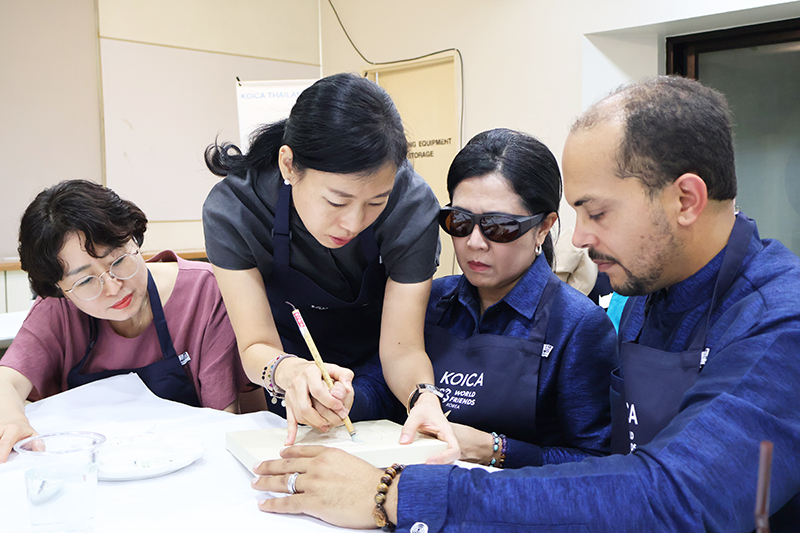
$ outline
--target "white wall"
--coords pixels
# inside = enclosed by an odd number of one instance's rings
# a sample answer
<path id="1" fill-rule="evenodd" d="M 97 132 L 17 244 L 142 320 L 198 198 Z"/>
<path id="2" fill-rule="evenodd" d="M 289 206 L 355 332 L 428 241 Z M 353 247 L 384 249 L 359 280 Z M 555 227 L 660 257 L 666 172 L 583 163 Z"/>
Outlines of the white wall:
<path id="1" fill-rule="evenodd" d="M 119 87 L 108 85 L 113 94 L 104 94 L 101 70 L 125 72 L 125 65 L 108 63 L 123 54 L 100 56 L 100 42 L 133 51 L 141 60 L 148 52 L 162 58 L 234 58 L 242 64 L 252 62 L 272 68 L 278 61 L 286 70 L 322 67 L 323 74 L 366 68 L 340 29 L 327 0 L 68 0 L 0 0 L 0 96 L 1 159 L 0 258 L 15 256 L 19 215 L 37 191 L 62 179 L 81 177 L 105 182 L 104 98 L 111 102 Z M 675 0 L 666 3 L 649 0 L 493 0 L 407 0 L 400 2 L 365 0 L 333 0 L 344 23 L 360 50 L 373 62 L 402 59 L 445 48 L 458 47 L 465 57 L 465 140 L 485 129 L 502 126 L 537 134 L 559 158 L 569 126 L 585 106 L 621 82 L 664 71 L 664 37 L 800 16 L 799 1 L 715 0 Z M 147 244 L 155 248 L 191 248 L 202 244 L 198 193 L 191 194 L 190 207 L 176 219 L 169 207 L 186 199 L 172 188 L 165 194 L 141 187 L 134 173 L 118 182 L 124 194 L 138 196 L 154 214 Z M 236 141 L 235 104 L 224 97 L 207 103 L 207 108 L 231 117 L 218 130 Z M 172 133 L 176 141 L 188 138 L 195 126 L 175 122 Z M 199 79 L 213 73 L 199 66 L 180 80 Z M 158 71 L 138 63 L 130 72 L 158 77 Z M 198 159 L 187 165 L 188 178 L 203 170 Z M 572 209 L 561 208 L 565 226 L 574 222 Z M 277 78 L 289 75 L 272 69 Z M 198 107 L 197 115 L 211 113 Z"/>
<path id="2" fill-rule="evenodd" d="M 666 3 L 649 0 L 562 0 L 558 1 L 504 0 L 488 2 L 481 0 L 407 0 L 403 2 L 375 2 L 371 0 L 334 0 L 334 4 L 353 41 L 369 60 L 377 62 L 402 59 L 450 47 L 459 48 L 464 56 L 465 112 L 464 140 L 487 128 L 510 127 L 534 134 L 549 146 L 559 159 L 569 127 L 584 107 L 622 82 L 664 72 L 665 36 L 696 32 L 800 16 L 800 2 L 776 2 L 748 0 L 674 0 Z M 327 0 L 321 0 L 321 36 L 323 75 L 344 71 L 356 71 L 368 65 L 358 57 L 339 27 Z M 574 225 L 574 211 L 562 205 L 562 224 Z"/>
<path id="3" fill-rule="evenodd" d="M 235 79 L 311 78 L 320 76 L 318 0 L 0 0 L 0 124 L 1 132 L 0 259 L 15 258 L 20 215 L 38 191 L 65 179 L 84 178 L 107 184 L 141 206 L 151 220 L 144 250 L 203 248 L 201 204 L 216 179 L 202 165 L 202 151 L 217 135 L 226 140 L 238 141 Z M 11 311 L 26 306 L 30 295 L 24 273 L 8 271 L 1 295 Z"/>
<path id="4" fill-rule="evenodd" d="M 98 0 L 100 51 L 102 78 L 106 184 L 141 207 L 151 220 L 143 247 L 147 251 L 204 248 L 200 207 L 212 186 L 220 179 L 208 172 L 203 162 L 203 150 L 218 136 L 221 140 L 238 141 L 235 80 L 307 79 L 319 77 L 318 4 L 316 0 L 227 0 L 223 3 L 216 0 Z"/>
<path id="5" fill-rule="evenodd" d="M 2 137 L 0 144 L 0 186 L 0 258 L 15 257 L 20 216 L 28 204 L 40 190 L 63 179 L 82 178 L 100 182 L 102 177 L 101 140 L 97 43 L 94 0 L 24 0 L 0 0 L 0 130 Z"/>
<path id="6" fill-rule="evenodd" d="M 98 0 L 100 33 L 102 37 L 118 39 L 134 42 L 153 43 L 171 47 L 319 66 L 318 17 L 318 0 L 154 0 Z"/>
<path id="7" fill-rule="evenodd" d="M 176 249 L 202 247 L 199 213 L 202 200 L 213 179 L 203 171 L 201 151 L 218 134 L 238 140 L 234 77 L 245 79 L 308 78 L 320 75 L 318 0 L 124 0 L 0 0 L 0 126 L 3 138 L 0 148 L 2 194 L 0 198 L 0 259 L 16 257 L 19 216 L 38 191 L 63 179 L 85 178 L 115 186 L 123 196 L 141 202 L 155 229 L 150 240 Z M 119 107 L 126 107 L 133 127 L 126 138 L 109 118 L 120 117 Z M 197 153 L 190 162 L 175 156 L 175 147 L 186 147 L 192 136 L 197 136 Z M 129 173 L 120 173 L 112 164 L 127 157 Z M 176 177 L 176 165 L 187 173 Z M 151 143 L 134 143 L 145 136 Z M 163 121 L 154 128 L 152 117 Z"/>

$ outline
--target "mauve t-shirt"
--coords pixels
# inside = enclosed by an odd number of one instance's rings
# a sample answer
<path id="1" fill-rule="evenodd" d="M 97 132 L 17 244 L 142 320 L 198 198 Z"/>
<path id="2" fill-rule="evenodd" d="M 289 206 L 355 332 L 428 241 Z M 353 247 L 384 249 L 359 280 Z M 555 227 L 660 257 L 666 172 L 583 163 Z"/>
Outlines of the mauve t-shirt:
<path id="1" fill-rule="evenodd" d="M 179 270 L 173 291 L 163 308 L 176 353 L 187 352 L 191 359 L 188 364 L 195 388 L 202 406 L 223 409 L 233 402 L 249 382 L 242 367 L 234 334 L 211 267 L 208 263 L 183 260 L 170 251 L 164 251 L 149 261 L 178 262 Z M 0 365 L 15 369 L 27 377 L 34 387 L 28 399 L 34 401 L 67 390 L 67 374 L 84 357 L 89 340 L 89 317 L 65 298 L 38 298 L 34 303 L 18 334 L 0 361 Z M 142 367 L 160 360 L 162 355 L 154 323 L 136 338 L 125 338 L 115 333 L 106 320 L 100 320 L 98 340 L 82 373 L 92 373 L 104 370 Z"/>

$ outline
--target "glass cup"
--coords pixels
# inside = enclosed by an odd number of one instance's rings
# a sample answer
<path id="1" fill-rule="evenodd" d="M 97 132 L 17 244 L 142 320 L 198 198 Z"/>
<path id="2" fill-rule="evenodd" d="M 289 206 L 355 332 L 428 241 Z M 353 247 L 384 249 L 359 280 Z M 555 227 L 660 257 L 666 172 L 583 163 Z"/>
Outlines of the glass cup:
<path id="1" fill-rule="evenodd" d="M 67 532 L 72 533 L 93 531 L 96 502 L 97 472 L 97 450 L 107 439 L 101 434 L 89 432 L 62 432 L 31 437 L 17 443 L 13 448 L 29 460 L 31 466 L 25 473 L 25 477 L 31 524 L 33 533 L 44 533 Z"/>

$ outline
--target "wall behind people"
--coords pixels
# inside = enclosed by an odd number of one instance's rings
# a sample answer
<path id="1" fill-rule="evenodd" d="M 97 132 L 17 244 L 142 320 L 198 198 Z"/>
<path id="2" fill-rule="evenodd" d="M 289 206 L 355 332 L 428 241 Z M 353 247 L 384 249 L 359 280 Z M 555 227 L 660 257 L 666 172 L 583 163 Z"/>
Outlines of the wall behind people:
<path id="1" fill-rule="evenodd" d="M 379 62 L 408 58 L 451 47 L 460 48 L 464 59 L 465 114 L 462 138 L 468 139 L 478 132 L 499 126 L 530 132 L 540 138 L 559 158 L 570 124 L 588 105 L 623 82 L 665 72 L 665 36 L 697 32 L 796 17 L 800 14 L 800 3 L 750 0 L 676 0 L 672 2 L 625 0 L 598 2 L 591 0 L 569 0 L 557 2 L 458 0 L 383 2 L 368 0 L 332 0 L 354 43 L 370 61 Z M 321 40 L 323 75 L 368 68 L 344 35 L 327 0 L 320 0 Z M 574 226 L 574 210 L 561 209 L 562 225 Z"/>
<path id="2" fill-rule="evenodd" d="M 3 141 L 0 145 L 0 159 L 2 163 L 0 206 L 0 258 L 17 257 L 16 245 L 20 216 L 25 208 L 39 191 L 61 179 L 77 177 L 100 181 L 102 176 L 100 113 L 98 82 L 97 34 L 93 0 L 58 1 L 35 0 L 23 1 L 3 0 L 0 21 L 0 127 Z"/>
<path id="3" fill-rule="evenodd" d="M 318 0 L 232 0 L 221 3 L 211 0 L 27 0 L 23 2 L 2 0 L 3 15 L 0 19 L 0 62 L 4 73 L 0 80 L 0 113 L 4 142 L 0 144 L 0 156 L 4 163 L 0 201 L 0 257 L 16 256 L 16 235 L 22 210 L 38 191 L 63 179 L 84 178 L 104 183 L 143 207 L 151 221 L 145 248 L 203 248 L 200 206 L 215 179 L 205 171 L 202 161 L 203 148 L 216 137 L 238 141 L 235 78 L 248 79 L 314 78 L 319 77 Z"/>
<path id="4" fill-rule="evenodd" d="M 2 0 L 3 15 L 0 19 L 0 121 L 3 133 L 0 154 L 4 163 L 0 201 L 0 257 L 16 256 L 16 234 L 20 212 L 38 190 L 63 179 L 82 177 L 106 183 L 144 207 L 153 222 L 146 246 L 188 248 L 202 244 L 198 202 L 212 179 L 202 173 L 201 148 L 215 136 L 237 140 L 233 71 L 242 78 L 314 77 L 342 71 L 357 71 L 365 66 L 340 29 L 327 0 L 231 0 L 221 3 L 214 0 L 25 0 Z M 664 71 L 664 36 L 797 17 L 800 3 L 757 0 L 679 0 L 667 2 L 569 0 L 557 2 L 458 0 L 379 2 L 367 0 L 333 0 L 354 41 L 373 62 L 399 59 L 457 46 L 464 54 L 465 121 L 463 139 L 493 127 L 503 126 L 534 133 L 559 154 L 571 120 L 589 103 L 621 82 Z M 175 158 L 173 147 L 193 153 L 192 158 Z M 572 225 L 572 209 L 563 209 L 564 225 Z"/>

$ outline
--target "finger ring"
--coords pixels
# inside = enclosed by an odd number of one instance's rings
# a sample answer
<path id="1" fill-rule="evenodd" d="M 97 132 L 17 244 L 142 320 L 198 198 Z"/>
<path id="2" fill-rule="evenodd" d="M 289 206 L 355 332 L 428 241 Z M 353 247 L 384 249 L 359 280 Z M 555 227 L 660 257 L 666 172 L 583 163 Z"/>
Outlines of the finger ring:
<path id="1" fill-rule="evenodd" d="M 296 483 L 297 477 L 300 475 L 298 471 L 290 475 L 287 480 L 287 489 L 288 493 L 292 495 L 297 494 Z"/>

